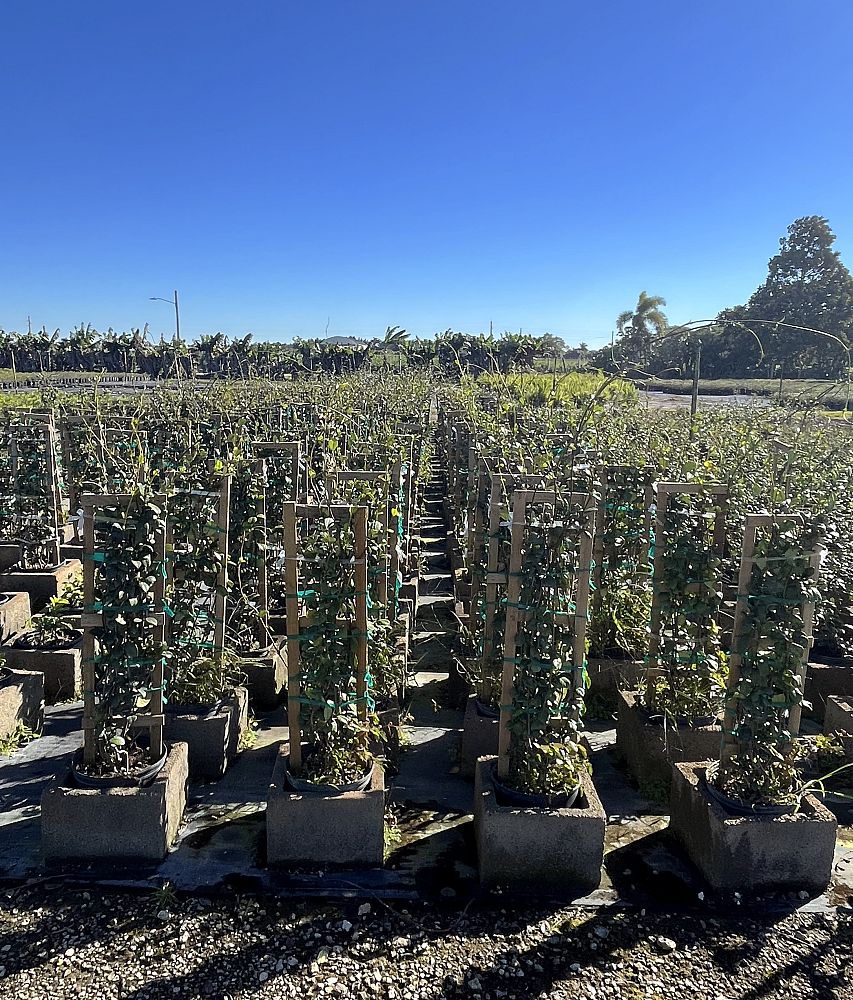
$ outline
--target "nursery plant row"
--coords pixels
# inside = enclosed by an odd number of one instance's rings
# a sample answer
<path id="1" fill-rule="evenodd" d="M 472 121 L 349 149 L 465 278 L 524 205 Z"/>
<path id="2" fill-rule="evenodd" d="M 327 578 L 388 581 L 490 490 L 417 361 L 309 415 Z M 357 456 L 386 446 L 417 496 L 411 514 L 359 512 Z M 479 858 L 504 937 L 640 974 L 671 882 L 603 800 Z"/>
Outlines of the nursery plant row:
<path id="1" fill-rule="evenodd" d="M 7 415 L 0 439 L 0 533 L 7 659 L 3 691 L 10 721 L 37 731 L 42 684 L 48 699 L 83 696 L 83 747 L 68 771 L 58 775 L 42 798 L 42 843 L 48 863 L 123 857 L 163 857 L 178 832 L 189 777 L 217 779 L 238 752 L 249 712 L 285 701 L 290 738 L 278 753 L 267 808 L 268 863 L 382 864 L 387 747 L 396 741 L 410 678 L 408 636 L 418 604 L 418 533 L 427 479 L 445 471 L 449 555 L 466 623 L 462 661 L 472 688 L 465 719 L 461 769 L 474 779 L 474 810 L 481 878 L 485 884 L 593 886 L 600 880 L 606 818 L 592 779 L 584 721 L 591 700 L 610 700 L 617 715 L 617 744 L 636 780 L 671 794 L 672 828 L 713 886 L 822 888 L 829 880 L 837 827 L 826 797 L 852 749 L 845 736 L 806 740 L 800 736 L 813 645 L 842 676 L 851 646 L 851 456 L 848 434 L 809 412 L 761 409 L 696 416 L 648 411 L 601 380 L 572 394 L 510 383 L 453 382 L 405 373 L 219 387 L 162 389 L 124 400 L 94 393 Z M 826 701 L 827 724 L 843 734 L 846 727 L 844 680 Z"/>

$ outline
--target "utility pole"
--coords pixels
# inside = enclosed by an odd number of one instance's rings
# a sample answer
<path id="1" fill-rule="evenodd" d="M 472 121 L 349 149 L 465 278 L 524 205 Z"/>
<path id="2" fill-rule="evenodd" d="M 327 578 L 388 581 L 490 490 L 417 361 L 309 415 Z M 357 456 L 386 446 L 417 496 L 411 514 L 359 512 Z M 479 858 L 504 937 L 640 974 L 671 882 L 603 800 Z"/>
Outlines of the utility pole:
<path id="1" fill-rule="evenodd" d="M 695 420 L 698 409 L 698 401 L 701 357 L 702 343 L 698 338 L 696 342 L 694 357 L 693 380 L 691 399 L 691 421 L 690 436 L 693 437 L 695 432 Z"/>
<path id="2" fill-rule="evenodd" d="M 182 366 L 180 362 L 179 350 L 181 345 L 179 308 L 178 291 L 174 289 L 174 294 L 173 299 L 168 299 L 161 297 L 150 297 L 150 301 L 162 301 L 167 302 L 173 305 L 175 310 L 175 324 L 176 322 L 175 335 L 173 341 L 175 370 L 178 381 L 181 382 L 182 372 Z M 161 332 L 161 345 L 163 341 Z M 192 357 L 190 354 L 190 360 L 192 364 Z"/>
<path id="3" fill-rule="evenodd" d="M 175 310 L 175 318 L 176 326 L 175 343 L 179 346 L 181 342 L 179 308 L 178 291 L 174 289 L 174 297 L 171 299 L 160 297 L 150 297 L 150 301 L 163 301 L 172 304 Z M 162 333 L 161 335 L 161 342 L 162 340 Z"/>

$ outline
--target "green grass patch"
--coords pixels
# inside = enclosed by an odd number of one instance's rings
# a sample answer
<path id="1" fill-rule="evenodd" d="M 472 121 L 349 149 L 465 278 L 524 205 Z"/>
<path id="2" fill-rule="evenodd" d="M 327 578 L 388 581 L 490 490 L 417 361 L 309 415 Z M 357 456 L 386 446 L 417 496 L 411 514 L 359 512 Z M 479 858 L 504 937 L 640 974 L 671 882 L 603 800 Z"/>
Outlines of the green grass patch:
<path id="1" fill-rule="evenodd" d="M 847 400 L 847 383 L 813 379 L 787 379 L 782 382 L 781 399 L 786 402 L 819 403 L 828 409 L 843 409 Z M 780 384 L 778 379 L 747 378 L 743 379 L 702 379 L 699 383 L 699 392 L 703 395 L 727 395 L 740 394 L 776 398 L 780 398 Z M 637 380 L 636 385 L 644 390 L 676 394 L 688 394 L 692 392 L 692 381 L 688 379 L 654 379 Z"/>

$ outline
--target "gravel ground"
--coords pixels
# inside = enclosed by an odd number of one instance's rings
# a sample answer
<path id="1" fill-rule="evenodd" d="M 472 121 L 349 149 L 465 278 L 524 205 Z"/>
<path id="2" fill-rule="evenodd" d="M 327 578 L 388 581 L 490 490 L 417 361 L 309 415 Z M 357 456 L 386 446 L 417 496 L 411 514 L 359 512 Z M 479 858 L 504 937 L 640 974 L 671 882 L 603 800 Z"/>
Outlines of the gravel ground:
<path id="1" fill-rule="evenodd" d="M 698 1000 L 748 1000 L 818 998 L 853 1000 L 853 912 L 848 908 L 833 915 L 796 913 L 781 917 L 724 919 L 696 914 L 665 915 L 549 907 L 455 910 L 417 904 L 295 902 L 268 898 L 178 899 L 166 890 L 142 894 L 85 891 L 51 883 L 0 894 L 0 997 L 22 1000 L 41 998 L 127 998 L 346 997 L 396 1000 L 465 997 L 481 1000 L 520 998 L 670 998 L 689 992 Z"/>

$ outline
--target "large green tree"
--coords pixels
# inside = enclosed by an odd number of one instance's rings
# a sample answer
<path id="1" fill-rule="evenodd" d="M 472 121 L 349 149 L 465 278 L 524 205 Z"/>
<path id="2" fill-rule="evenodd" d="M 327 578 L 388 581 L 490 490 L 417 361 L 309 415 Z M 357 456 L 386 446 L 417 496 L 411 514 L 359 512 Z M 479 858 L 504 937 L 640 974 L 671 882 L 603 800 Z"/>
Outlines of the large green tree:
<path id="1" fill-rule="evenodd" d="M 719 318 L 729 321 L 727 336 L 736 337 L 735 327 L 746 328 L 754 333 L 749 349 L 753 365 L 761 353 L 755 338 L 760 341 L 765 354 L 762 367 L 781 366 L 786 375 L 820 375 L 838 378 L 845 373 L 849 357 L 842 344 L 849 345 L 853 336 L 853 278 L 833 246 L 836 238 L 825 217 L 807 216 L 795 220 L 780 241 L 780 250 L 769 262 L 767 279 L 753 294 L 745 306 L 724 312 Z"/>

